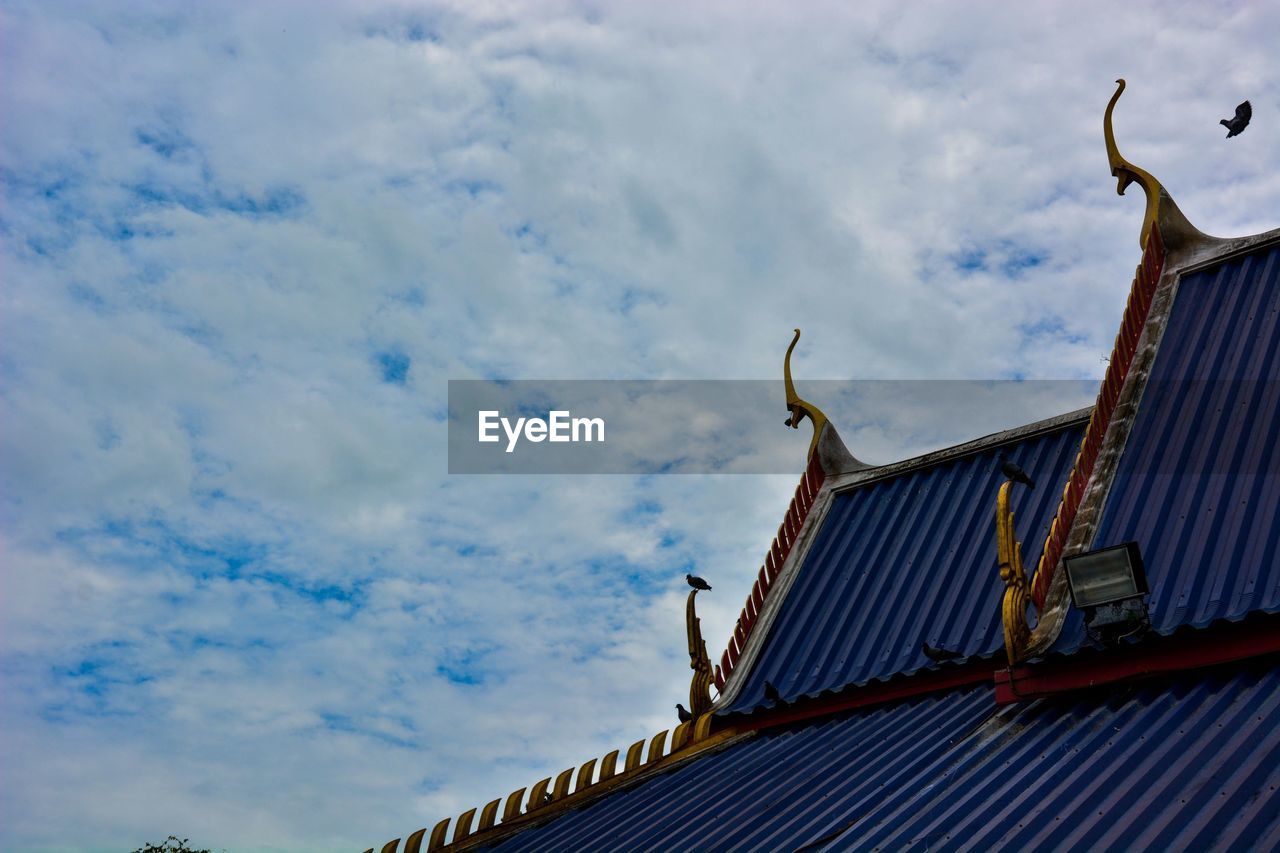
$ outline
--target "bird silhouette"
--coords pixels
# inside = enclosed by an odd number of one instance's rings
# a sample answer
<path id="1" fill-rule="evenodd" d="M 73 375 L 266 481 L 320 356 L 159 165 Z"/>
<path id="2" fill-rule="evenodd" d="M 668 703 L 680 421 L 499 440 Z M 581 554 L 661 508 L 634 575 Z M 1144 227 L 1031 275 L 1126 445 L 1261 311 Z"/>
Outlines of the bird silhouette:
<path id="1" fill-rule="evenodd" d="M 683 723 L 685 722 L 689 722 L 693 719 L 692 715 L 681 703 L 677 703 L 676 707 L 679 721 Z"/>
<path id="2" fill-rule="evenodd" d="M 697 590 L 710 591 L 712 588 L 710 584 L 700 577 L 694 576 L 690 574 L 686 574 L 686 579 L 690 587 L 691 587 Z"/>
<path id="3" fill-rule="evenodd" d="M 770 682 L 766 680 L 763 685 L 765 698 L 772 704 L 781 704 L 783 700 L 777 688 Z"/>
<path id="4" fill-rule="evenodd" d="M 1028 488 L 1035 489 L 1035 483 L 1025 471 L 1012 461 L 1008 459 L 1001 453 L 998 458 L 1001 464 L 1001 471 L 1007 478 L 1015 482 L 1025 484 Z"/>
<path id="5" fill-rule="evenodd" d="M 941 662 L 956 659 L 964 656 L 960 652 L 932 646 L 926 641 L 922 643 L 922 650 L 926 657 L 935 662 Z"/>
<path id="6" fill-rule="evenodd" d="M 1252 108 L 1250 102 L 1246 100 L 1237 107 L 1233 118 L 1220 120 L 1220 124 L 1226 127 L 1229 131 L 1226 138 L 1230 138 L 1239 134 L 1247 127 L 1251 120 L 1252 114 Z"/>

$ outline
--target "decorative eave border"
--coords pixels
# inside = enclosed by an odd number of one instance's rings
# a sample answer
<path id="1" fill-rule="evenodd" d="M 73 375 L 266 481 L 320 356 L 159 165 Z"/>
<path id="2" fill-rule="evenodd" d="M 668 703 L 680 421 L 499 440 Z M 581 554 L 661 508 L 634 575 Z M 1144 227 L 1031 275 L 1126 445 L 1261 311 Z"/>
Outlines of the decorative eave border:
<path id="1" fill-rule="evenodd" d="M 576 769 L 572 766 L 553 777 L 546 777 L 530 787 L 518 788 L 505 797 L 492 800 L 479 809 L 471 808 L 460 814 L 454 823 L 450 817 L 440 821 L 429 831 L 423 827 L 405 838 L 402 851 L 398 837 L 380 847 L 381 853 L 430 853 L 465 850 L 489 843 L 544 822 L 605 795 L 676 767 L 705 753 L 716 751 L 751 735 L 730 727 L 711 734 L 711 714 L 706 714 L 695 722 L 682 723 L 671 732 L 670 750 L 667 746 L 668 730 L 663 730 L 651 738 L 638 740 L 627 749 L 622 771 L 616 769 L 621 750 L 613 750 L 598 761 L 592 758 Z M 368 848 L 364 853 L 373 853 L 375 848 Z"/>

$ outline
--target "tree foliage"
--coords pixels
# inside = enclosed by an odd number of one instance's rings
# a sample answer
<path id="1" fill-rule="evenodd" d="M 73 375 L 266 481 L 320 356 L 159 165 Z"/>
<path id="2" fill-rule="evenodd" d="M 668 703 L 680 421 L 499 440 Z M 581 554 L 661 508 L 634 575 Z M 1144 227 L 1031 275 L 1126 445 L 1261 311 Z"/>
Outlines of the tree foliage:
<path id="1" fill-rule="evenodd" d="M 149 843 L 142 847 L 136 849 L 133 853 L 212 853 L 208 848 L 198 849 L 188 847 L 188 839 L 179 839 L 171 834 L 165 841 L 158 845 Z"/>

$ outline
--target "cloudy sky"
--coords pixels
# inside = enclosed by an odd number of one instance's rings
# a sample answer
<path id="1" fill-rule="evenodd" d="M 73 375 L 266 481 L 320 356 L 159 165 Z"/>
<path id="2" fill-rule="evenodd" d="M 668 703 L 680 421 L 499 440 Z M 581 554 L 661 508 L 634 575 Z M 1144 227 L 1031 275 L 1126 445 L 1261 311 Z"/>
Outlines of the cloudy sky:
<path id="1" fill-rule="evenodd" d="M 711 577 L 703 628 L 717 657 L 796 479 L 791 476 L 447 476 L 445 415 L 447 379 L 776 379 L 792 327 L 804 327 L 796 378 L 1087 378 L 1101 375 L 1137 259 L 1142 193 L 1117 198 L 1101 142 L 1100 117 L 1119 75 L 1130 84 L 1116 112 L 1121 150 L 1159 177 L 1202 231 L 1236 236 L 1280 225 L 1279 8 L 1263 4 L 539 3 L 65 3 L 0 1 L 0 394 L 0 567 L 0 846 L 7 850 L 130 849 L 173 833 L 228 850 L 357 850 L 451 815 L 674 724 L 672 705 L 688 692 L 682 609 L 684 572 Z M 894 440 L 845 429 L 853 451 L 873 462 L 893 461 Z M 1254 124 L 1229 143 L 1217 122 L 1250 97 Z M 945 429 L 946 413 L 923 413 L 921 431 Z M 796 433 L 797 476 L 808 438 Z"/>

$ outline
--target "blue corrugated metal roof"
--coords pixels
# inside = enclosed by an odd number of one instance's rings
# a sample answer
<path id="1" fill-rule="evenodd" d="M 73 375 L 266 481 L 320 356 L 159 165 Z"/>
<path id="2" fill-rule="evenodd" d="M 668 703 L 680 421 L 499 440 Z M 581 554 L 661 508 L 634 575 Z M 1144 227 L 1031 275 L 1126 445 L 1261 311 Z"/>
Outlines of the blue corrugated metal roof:
<path id="1" fill-rule="evenodd" d="M 1096 548 L 1133 540 L 1139 542 L 1151 592 L 1149 603 L 1153 627 L 1164 635 L 1184 625 L 1202 627 L 1221 619 L 1238 620 L 1251 611 L 1280 611 L 1280 246 L 1272 246 L 1183 277 L 1094 541 Z M 1072 613 L 1054 650 L 1073 652 L 1085 637 L 1079 613 Z"/>
<path id="2" fill-rule="evenodd" d="M 1228 846 L 1276 850 L 1280 837 L 1280 674 L 1272 665 L 1250 667 L 996 709 L 989 686 L 939 694 L 757 736 L 502 840 L 496 846 L 503 850 L 1006 849 L 1205 849 Z"/>
<path id="3" fill-rule="evenodd" d="M 922 652 L 923 643 L 967 656 L 992 654 L 1003 646 L 1000 606 L 1002 587 L 995 562 L 994 501 L 1003 478 L 996 456 L 1002 452 L 1029 473 L 1038 486 L 1034 491 L 1019 488 L 1016 509 L 1018 531 L 1024 542 L 1024 565 L 1035 566 L 1072 462 L 1078 450 L 1085 425 L 1077 424 L 863 485 L 836 496 L 741 691 L 723 713 L 749 711 L 765 703 L 763 683 L 768 679 L 787 700 L 935 666 Z"/>

